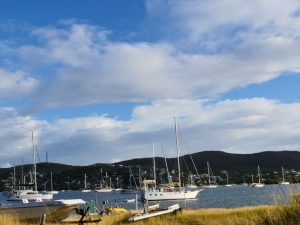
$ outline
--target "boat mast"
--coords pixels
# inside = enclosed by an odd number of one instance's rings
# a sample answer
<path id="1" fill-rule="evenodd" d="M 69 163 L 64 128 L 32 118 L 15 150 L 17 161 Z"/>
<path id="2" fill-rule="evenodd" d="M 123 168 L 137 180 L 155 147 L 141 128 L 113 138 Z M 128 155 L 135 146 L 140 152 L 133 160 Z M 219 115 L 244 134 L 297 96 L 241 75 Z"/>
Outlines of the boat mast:
<path id="1" fill-rule="evenodd" d="M 172 182 L 172 179 L 168 168 L 167 159 L 166 153 L 164 148 L 163 145 L 161 145 L 164 156 L 166 167 L 167 172 L 167 176 L 169 184 L 173 183 Z"/>
<path id="2" fill-rule="evenodd" d="M 181 187 L 181 170 L 180 166 L 179 151 L 179 146 L 178 137 L 178 133 L 177 124 L 176 117 L 174 117 L 175 125 L 176 142 L 177 155 L 178 171 L 178 179 L 179 187 Z"/>
<path id="3" fill-rule="evenodd" d="M 36 152 L 35 154 L 36 151 L 33 137 L 33 131 L 32 133 L 32 137 L 33 153 L 33 167 L 34 183 L 34 191 L 37 191 L 37 184 L 36 169 L 36 160 L 35 156 Z"/>
<path id="4" fill-rule="evenodd" d="M 283 182 L 285 182 L 284 171 L 283 167 L 281 167 L 282 171 Z"/>
<path id="5" fill-rule="evenodd" d="M 258 174 L 259 182 L 257 183 L 261 183 L 261 178 L 260 171 L 260 167 L 258 165 Z"/>
<path id="6" fill-rule="evenodd" d="M 50 187 L 51 191 L 53 191 L 53 187 L 52 174 L 52 170 L 50 173 Z"/>
<path id="7" fill-rule="evenodd" d="M 84 187 L 85 190 L 86 188 L 86 172 L 85 174 Z"/>
<path id="8" fill-rule="evenodd" d="M 208 177 L 209 185 L 211 185 L 210 172 L 209 162 L 207 161 Z"/>
<path id="9" fill-rule="evenodd" d="M 156 172 L 155 157 L 155 153 L 154 144 L 152 145 L 153 157 L 153 170 L 154 184 L 154 189 L 156 189 Z"/>

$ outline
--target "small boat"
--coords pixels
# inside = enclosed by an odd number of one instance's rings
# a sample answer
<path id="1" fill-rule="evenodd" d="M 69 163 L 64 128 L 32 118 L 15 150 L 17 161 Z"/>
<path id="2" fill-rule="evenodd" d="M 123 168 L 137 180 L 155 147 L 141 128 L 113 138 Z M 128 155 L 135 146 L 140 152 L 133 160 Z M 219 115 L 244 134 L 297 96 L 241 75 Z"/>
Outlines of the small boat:
<path id="1" fill-rule="evenodd" d="M 135 202 L 137 200 L 135 199 L 125 199 L 124 202 L 131 203 Z"/>
<path id="2" fill-rule="evenodd" d="M 42 201 L 38 201 L 30 202 L 24 198 L 21 202 L 7 203 L 0 203 L 0 215 L 4 215 L 13 216 L 19 219 L 40 219 L 41 215 L 46 214 L 48 220 L 60 222 L 62 220 L 67 217 L 74 208 L 78 207 L 86 202 L 80 199 L 60 200 Z"/>
<path id="3" fill-rule="evenodd" d="M 128 221 L 131 222 L 137 221 L 150 218 L 153 217 L 169 214 L 176 212 L 180 210 L 181 210 L 181 208 L 179 204 L 174 204 L 165 209 L 161 209 L 152 211 L 144 210 L 144 212 L 138 214 L 133 216 L 129 217 Z"/>

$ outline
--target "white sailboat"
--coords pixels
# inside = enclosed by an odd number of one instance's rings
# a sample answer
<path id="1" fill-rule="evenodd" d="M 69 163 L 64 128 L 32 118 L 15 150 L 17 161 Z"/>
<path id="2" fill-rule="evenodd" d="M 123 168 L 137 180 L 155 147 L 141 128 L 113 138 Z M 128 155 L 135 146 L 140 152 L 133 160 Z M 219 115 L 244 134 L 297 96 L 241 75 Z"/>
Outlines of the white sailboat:
<path id="1" fill-rule="evenodd" d="M 224 171 L 222 171 L 226 176 L 226 184 L 223 186 L 228 187 L 232 187 L 230 186 L 234 185 L 229 183 L 229 178 L 228 173 L 225 169 Z"/>
<path id="2" fill-rule="evenodd" d="M 41 193 L 46 194 L 53 194 L 51 195 L 57 194 L 60 192 L 58 191 L 53 190 L 53 183 L 52 176 L 52 172 L 50 172 L 50 191 L 44 191 Z"/>
<path id="3" fill-rule="evenodd" d="M 208 161 L 207 162 L 208 177 L 208 185 L 205 185 L 205 188 L 216 188 L 219 186 L 213 182 L 212 181 L 211 176 L 212 178 L 213 174 Z"/>
<path id="4" fill-rule="evenodd" d="M 252 187 L 260 188 L 264 187 L 264 184 L 260 181 L 262 180 L 261 177 L 260 167 L 258 165 L 258 183 L 253 183 L 253 180 L 252 182 Z M 253 179 L 253 177 L 251 178 Z"/>
<path id="5" fill-rule="evenodd" d="M 7 200 L 10 201 L 20 201 L 24 199 L 26 199 L 30 201 L 43 200 L 52 200 L 53 198 L 53 194 L 49 193 L 43 193 L 45 194 L 38 193 L 37 186 L 37 179 L 36 174 L 37 176 L 36 165 L 36 146 L 34 142 L 33 133 L 32 131 L 32 135 L 33 155 L 33 175 L 34 189 L 29 189 L 25 190 L 21 189 L 16 189 L 11 192 L 11 194 Z"/>
<path id="6" fill-rule="evenodd" d="M 108 179 L 107 171 L 106 174 L 105 179 L 103 178 L 102 169 L 101 167 L 101 182 L 100 186 L 96 187 L 95 190 L 97 192 L 112 192 L 113 189 L 108 185 L 108 184 L 107 177 Z"/>
<path id="7" fill-rule="evenodd" d="M 85 174 L 84 185 L 84 189 L 81 190 L 81 192 L 91 192 L 91 189 L 87 189 L 86 178 L 87 180 L 86 172 Z"/>
<path id="8" fill-rule="evenodd" d="M 176 186 L 167 186 L 157 187 L 156 182 L 155 167 L 154 170 L 154 180 L 144 180 L 144 190 L 142 193 L 142 198 L 148 201 L 169 200 L 176 200 L 191 199 L 195 199 L 199 193 L 203 189 L 189 190 L 188 190 L 184 187 L 182 187 L 181 178 L 180 160 L 179 157 L 179 147 L 178 138 L 177 123 L 175 118 L 174 117 L 175 123 L 176 145 L 177 153 L 178 175 L 178 185 Z M 155 160 L 154 161 L 154 168 L 155 166 Z M 153 153 L 154 151 L 154 145 L 153 147 Z M 154 157 L 152 158 L 155 159 Z"/>
<path id="9" fill-rule="evenodd" d="M 290 184 L 290 182 L 286 181 L 285 182 L 284 169 L 285 168 L 281 167 L 282 173 L 282 181 L 279 182 L 279 184 L 286 185 Z"/>

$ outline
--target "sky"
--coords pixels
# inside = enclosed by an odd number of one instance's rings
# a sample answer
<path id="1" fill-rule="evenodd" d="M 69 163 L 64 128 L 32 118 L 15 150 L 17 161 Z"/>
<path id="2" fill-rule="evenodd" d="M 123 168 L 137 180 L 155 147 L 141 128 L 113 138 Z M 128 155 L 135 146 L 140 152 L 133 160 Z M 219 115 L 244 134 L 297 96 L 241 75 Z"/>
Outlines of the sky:
<path id="1" fill-rule="evenodd" d="M 254 1 L 230 0 L 133 0 L 129 1 L 105 0 L 72 1 L 66 0 L 29 0 L 25 1 L 1 0 L 0 5 L 0 167 L 32 162 L 32 131 L 41 161 L 45 161 L 46 151 L 50 161 L 75 165 L 87 165 L 101 162 L 108 163 L 134 158 L 151 157 L 153 143 L 157 157 L 162 155 L 161 144 L 165 148 L 168 157 L 174 157 L 176 153 L 174 126 L 174 116 L 178 123 L 180 153 L 185 154 L 208 150 L 219 150 L 232 153 L 251 153 L 273 150 L 300 150 L 300 2 L 295 0 Z"/>

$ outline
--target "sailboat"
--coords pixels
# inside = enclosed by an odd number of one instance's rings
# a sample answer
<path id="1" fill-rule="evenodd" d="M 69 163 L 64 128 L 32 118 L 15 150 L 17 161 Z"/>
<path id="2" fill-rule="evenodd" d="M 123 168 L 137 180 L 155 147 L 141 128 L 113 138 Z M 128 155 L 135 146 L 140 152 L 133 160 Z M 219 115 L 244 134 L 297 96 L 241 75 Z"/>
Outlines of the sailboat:
<path id="1" fill-rule="evenodd" d="M 121 194 L 135 194 L 139 193 L 139 189 L 137 185 L 136 181 L 133 174 L 131 166 L 127 167 L 129 168 L 129 185 L 128 187 L 121 190 Z M 133 180 L 134 185 L 133 187 L 132 181 Z"/>
<path id="2" fill-rule="evenodd" d="M 95 190 L 97 192 L 110 192 L 113 190 L 108 184 L 108 180 L 107 182 L 108 176 L 106 171 L 106 174 L 105 179 L 103 178 L 102 171 L 102 167 L 101 169 L 101 182 L 100 186 L 96 187 Z"/>
<path id="3" fill-rule="evenodd" d="M 44 191 L 41 193 L 46 194 L 54 194 L 52 195 L 57 194 L 60 192 L 53 190 L 52 172 L 50 172 L 50 191 Z"/>
<path id="4" fill-rule="evenodd" d="M 258 183 L 254 183 L 252 180 L 252 187 L 255 187 L 259 188 L 264 187 L 264 185 L 261 181 L 261 175 L 260 168 L 258 165 Z M 253 180 L 253 177 L 252 178 Z"/>
<path id="5" fill-rule="evenodd" d="M 205 188 L 216 188 L 218 187 L 217 183 L 216 185 L 214 181 L 213 183 L 211 176 L 212 178 L 213 174 L 208 161 L 207 162 L 208 177 L 208 185 L 205 185 Z"/>
<path id="6" fill-rule="evenodd" d="M 91 192 L 91 189 L 87 189 L 87 186 L 86 181 L 87 177 L 85 173 L 84 185 L 84 189 L 81 190 L 81 192 Z"/>
<path id="7" fill-rule="evenodd" d="M 144 180 L 144 190 L 142 193 L 142 199 L 144 199 L 147 201 L 169 200 L 178 200 L 191 199 L 195 199 L 199 193 L 202 189 L 191 190 L 187 190 L 186 188 L 182 186 L 181 177 L 180 159 L 179 156 L 179 146 L 178 137 L 177 122 L 175 117 L 174 119 L 175 123 L 176 145 L 177 153 L 178 175 L 178 184 L 173 186 L 170 185 L 166 186 L 162 186 L 160 187 L 156 185 L 156 176 L 154 175 L 154 180 Z M 153 156 L 154 168 L 155 166 L 155 159 Z M 154 144 L 153 146 L 153 154 L 154 152 Z M 155 175 L 155 167 L 154 169 L 154 173 Z"/>
<path id="8" fill-rule="evenodd" d="M 230 187 L 233 185 L 229 183 L 229 179 L 228 172 L 225 170 L 221 172 L 225 173 L 226 177 L 226 184 L 223 186 Z"/>
<path id="9" fill-rule="evenodd" d="M 279 184 L 286 185 L 291 184 L 287 181 L 285 181 L 284 173 L 284 169 L 285 168 L 281 167 L 282 173 L 282 181 L 279 182 Z"/>
<path id="10" fill-rule="evenodd" d="M 38 193 L 37 186 L 37 179 L 36 174 L 37 176 L 36 165 L 36 146 L 34 142 L 33 133 L 32 131 L 32 135 L 33 155 L 33 181 L 34 189 L 14 189 L 11 193 L 7 200 L 10 201 L 21 201 L 24 199 L 26 199 L 30 201 L 34 201 L 39 200 L 37 201 L 44 200 L 52 200 L 53 198 L 53 194 L 49 193 L 45 193 L 45 194 Z"/>

